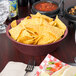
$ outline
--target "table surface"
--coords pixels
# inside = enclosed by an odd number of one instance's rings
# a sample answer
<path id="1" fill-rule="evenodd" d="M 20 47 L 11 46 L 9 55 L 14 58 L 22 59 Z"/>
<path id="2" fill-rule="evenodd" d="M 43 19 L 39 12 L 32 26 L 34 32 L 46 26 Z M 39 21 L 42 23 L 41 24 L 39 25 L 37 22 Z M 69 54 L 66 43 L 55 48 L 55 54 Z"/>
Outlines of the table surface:
<path id="1" fill-rule="evenodd" d="M 2 70 L 9 61 L 15 61 L 20 62 L 27 63 L 29 59 L 31 59 L 33 57 L 36 61 L 36 65 L 39 65 L 41 62 L 45 57 L 46 56 L 35 56 L 37 57 L 30 56 L 25 55 L 20 52 L 15 48 L 13 46 L 11 42 L 6 35 L 7 34 L 0 34 L 0 71 L 2 71 Z M 67 36 L 63 41 L 61 44 L 54 52 L 50 53 L 52 55 L 64 62 L 66 63 L 73 62 L 74 62 L 74 57 L 76 57 L 76 51 L 75 36 L 75 30 L 73 25 L 69 25 L 67 20 L 64 18 L 59 18 L 67 25 L 69 32 L 68 30 L 68 35 Z M 17 18 L 21 18 L 26 16 L 31 12 L 28 12 L 27 7 L 19 7 L 19 17 Z M 76 4 L 76 0 L 65 0 L 65 7 L 68 7 L 72 5 Z"/>

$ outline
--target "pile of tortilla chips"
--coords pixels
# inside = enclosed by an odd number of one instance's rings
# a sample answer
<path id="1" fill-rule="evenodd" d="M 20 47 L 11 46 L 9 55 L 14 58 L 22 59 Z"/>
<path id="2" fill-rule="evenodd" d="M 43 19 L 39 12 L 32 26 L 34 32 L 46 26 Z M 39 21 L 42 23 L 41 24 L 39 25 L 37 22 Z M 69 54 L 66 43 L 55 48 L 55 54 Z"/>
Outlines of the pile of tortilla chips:
<path id="1" fill-rule="evenodd" d="M 51 18 L 45 15 L 43 15 L 39 13 L 38 13 L 34 15 L 32 14 L 29 16 L 28 16 L 17 25 L 16 20 L 14 20 L 11 24 L 11 30 L 10 28 L 9 32 L 12 38 L 18 42 L 20 42 L 26 44 L 40 45 L 49 44 L 54 42 L 60 39 L 61 39 L 62 35 L 63 36 L 66 29 L 66 27 L 64 23 L 58 18 L 58 17 L 57 15 L 55 20 L 52 19 L 54 18 Z"/>

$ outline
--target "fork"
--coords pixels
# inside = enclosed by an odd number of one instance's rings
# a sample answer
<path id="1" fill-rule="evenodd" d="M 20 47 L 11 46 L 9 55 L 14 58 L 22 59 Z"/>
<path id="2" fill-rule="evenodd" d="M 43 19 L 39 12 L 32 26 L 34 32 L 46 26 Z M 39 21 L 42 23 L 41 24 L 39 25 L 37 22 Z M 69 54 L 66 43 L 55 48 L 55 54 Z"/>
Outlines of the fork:
<path id="1" fill-rule="evenodd" d="M 29 61 L 25 70 L 26 72 L 24 76 L 26 76 L 26 75 L 28 72 L 32 72 L 34 68 L 35 64 L 35 60 L 29 60 Z"/>

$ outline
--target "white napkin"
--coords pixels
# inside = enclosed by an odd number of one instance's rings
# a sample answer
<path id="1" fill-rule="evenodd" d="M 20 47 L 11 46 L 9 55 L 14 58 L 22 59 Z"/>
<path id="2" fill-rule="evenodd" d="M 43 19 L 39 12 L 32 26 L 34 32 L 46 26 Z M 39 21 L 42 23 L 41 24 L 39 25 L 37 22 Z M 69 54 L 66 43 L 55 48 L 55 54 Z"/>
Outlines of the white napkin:
<path id="1" fill-rule="evenodd" d="M 16 62 L 10 61 L 5 67 L 1 73 L 0 72 L 0 76 L 24 76 L 25 72 L 26 74 L 25 69 L 27 65 L 23 63 L 19 62 Z M 37 67 L 38 69 L 37 65 L 32 72 L 27 73 L 27 75 L 25 76 L 35 76 L 36 75 Z"/>

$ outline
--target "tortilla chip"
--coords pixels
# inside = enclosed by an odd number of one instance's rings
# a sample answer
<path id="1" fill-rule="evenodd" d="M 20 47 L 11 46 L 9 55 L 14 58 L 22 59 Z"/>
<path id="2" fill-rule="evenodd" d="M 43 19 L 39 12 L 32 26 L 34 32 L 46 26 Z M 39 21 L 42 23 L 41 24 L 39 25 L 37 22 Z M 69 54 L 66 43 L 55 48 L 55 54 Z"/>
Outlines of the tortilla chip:
<path id="1" fill-rule="evenodd" d="M 15 19 L 13 22 L 12 20 L 11 26 L 12 28 L 17 26 L 17 23 Z"/>
<path id="2" fill-rule="evenodd" d="M 30 39 L 22 42 L 25 44 L 33 44 L 34 43 L 34 39 Z"/>
<path id="3" fill-rule="evenodd" d="M 25 30 L 23 30 L 21 34 L 19 36 L 17 40 L 19 42 L 23 42 L 27 40 L 32 39 L 32 38 L 29 33 Z"/>
<path id="4" fill-rule="evenodd" d="M 17 25 L 17 26 L 9 30 L 9 32 L 14 40 L 17 40 L 18 37 L 20 33 L 20 32 L 25 28 L 19 25 Z"/>
<path id="5" fill-rule="evenodd" d="M 43 15 L 38 12 L 36 15 L 33 15 L 31 14 L 32 19 L 33 18 L 43 18 L 47 20 L 49 23 L 49 21 L 53 21 L 53 18 L 51 18 L 45 15 Z"/>
<path id="6" fill-rule="evenodd" d="M 37 45 L 39 41 L 42 37 L 43 36 L 36 36 L 34 39 L 34 45 Z"/>
<path id="7" fill-rule="evenodd" d="M 50 30 L 49 31 L 50 35 L 51 35 L 57 40 L 64 34 L 63 30 L 53 26 L 50 26 Z"/>
<path id="8" fill-rule="evenodd" d="M 55 21 L 55 23 L 58 25 L 55 25 L 59 28 L 64 30 L 65 31 L 66 30 L 66 26 L 65 25 L 58 17 L 57 15 Z"/>
<path id="9" fill-rule="evenodd" d="M 16 21 L 15 19 L 11 24 L 11 28 L 12 27 L 9 31 L 9 32 L 11 36 L 15 41 L 16 39 L 18 43 L 19 42 L 26 44 L 27 44 L 42 45 L 52 43 L 59 40 L 63 35 L 66 29 L 66 27 L 64 23 L 58 18 L 58 15 L 54 21 L 53 18 L 51 18 L 45 15 L 43 15 L 39 13 L 38 13 L 34 15 L 32 13 L 31 15 L 31 19 L 30 16 L 28 16 L 21 21 L 17 26 Z"/>
<path id="10" fill-rule="evenodd" d="M 51 36 L 45 29 L 42 34 L 42 38 L 38 41 L 38 45 L 42 45 L 51 43 L 55 40 L 53 36 Z M 46 32 L 45 33 L 45 31 L 46 31 Z"/>

